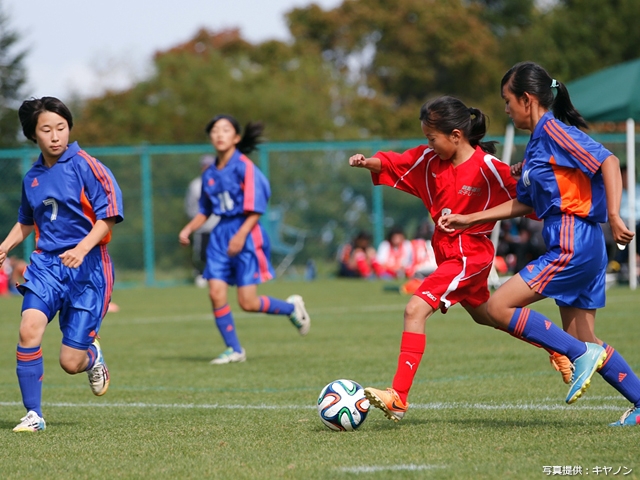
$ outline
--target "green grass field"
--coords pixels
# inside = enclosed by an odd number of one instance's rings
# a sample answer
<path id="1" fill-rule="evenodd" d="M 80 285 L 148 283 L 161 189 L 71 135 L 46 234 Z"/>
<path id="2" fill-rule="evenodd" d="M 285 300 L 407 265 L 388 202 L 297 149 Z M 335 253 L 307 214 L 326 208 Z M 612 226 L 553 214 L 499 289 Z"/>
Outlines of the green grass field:
<path id="1" fill-rule="evenodd" d="M 209 366 L 209 361 L 224 349 L 212 319 L 206 291 L 189 286 L 176 288 L 118 290 L 113 294 L 122 311 L 106 315 L 100 340 L 112 377 L 109 391 L 104 397 L 93 397 L 85 375 L 69 376 L 58 365 L 60 334 L 56 319 L 49 327 L 44 339 L 45 373 L 43 397 L 47 431 L 31 434 L 11 432 L 24 412 L 14 370 L 21 298 L 0 298 L 0 478 L 162 478 L 272 479 L 377 478 L 489 479 L 546 477 L 545 467 L 564 469 L 565 475 L 597 477 L 640 478 L 638 450 L 639 428 L 609 428 L 608 423 L 617 420 L 629 404 L 597 375 L 585 397 L 572 406 L 563 404 L 567 389 L 549 363 L 545 352 L 492 329 L 475 325 L 460 306 L 445 315 L 436 314 L 427 322 L 428 346 L 409 399 L 412 406 L 402 422 L 395 425 L 374 408 L 357 432 L 332 432 L 320 423 L 315 406 L 321 388 L 334 379 L 348 378 L 367 386 L 389 387 L 395 369 L 406 297 L 382 290 L 385 283 L 326 279 L 307 283 L 277 281 L 261 286 L 260 293 L 284 298 L 293 292 L 303 295 L 313 321 L 310 334 L 302 339 L 286 318 L 242 313 L 232 300 L 239 335 L 249 359 L 244 364 Z M 608 291 L 608 306 L 599 313 L 597 333 L 622 353 L 636 371 L 640 371 L 639 333 L 640 294 L 621 287 Z M 557 321 L 557 310 L 550 300 L 535 307 Z"/>

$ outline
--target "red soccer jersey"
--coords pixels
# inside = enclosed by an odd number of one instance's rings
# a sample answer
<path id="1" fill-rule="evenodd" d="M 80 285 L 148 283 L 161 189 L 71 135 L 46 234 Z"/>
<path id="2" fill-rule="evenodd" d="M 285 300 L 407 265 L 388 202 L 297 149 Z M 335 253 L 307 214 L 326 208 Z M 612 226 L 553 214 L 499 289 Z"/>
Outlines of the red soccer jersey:
<path id="1" fill-rule="evenodd" d="M 477 147 L 471 158 L 455 168 L 450 161 L 442 160 L 429 146 L 418 146 L 403 153 L 389 152 L 378 152 L 373 156 L 381 160 L 381 170 L 379 174 L 372 173 L 373 184 L 384 185 L 399 189 L 420 198 L 436 224 L 443 213 L 468 214 L 494 207 L 516 197 L 516 180 L 511 176 L 509 166 Z M 496 222 L 473 225 L 465 230 L 465 234 L 476 234 L 489 235 Z M 457 231 L 449 235 L 456 236 L 461 232 Z"/>

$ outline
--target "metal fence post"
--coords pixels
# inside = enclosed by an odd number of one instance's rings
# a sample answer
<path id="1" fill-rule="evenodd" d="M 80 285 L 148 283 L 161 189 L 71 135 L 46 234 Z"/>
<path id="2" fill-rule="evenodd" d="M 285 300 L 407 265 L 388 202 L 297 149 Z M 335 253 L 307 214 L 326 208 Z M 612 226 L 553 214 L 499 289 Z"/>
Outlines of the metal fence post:
<path id="1" fill-rule="evenodd" d="M 152 188 L 151 165 L 151 156 L 146 145 L 142 145 L 140 158 L 141 164 L 142 211 L 143 223 L 145 282 L 147 286 L 155 286 L 155 259 L 154 236 L 153 207 Z"/>
<path id="2" fill-rule="evenodd" d="M 259 157 L 260 169 L 269 182 L 270 184 L 269 157 L 269 151 L 268 146 L 262 145 L 259 150 Z M 269 238 L 272 239 L 274 234 L 270 217 L 270 206 L 268 202 L 265 213 L 261 221 L 261 224 L 266 231 Z"/>
<path id="3" fill-rule="evenodd" d="M 23 246 L 23 259 L 28 262 L 31 254 L 35 249 L 35 233 L 32 232 L 24 241 Z M 21 160 L 21 169 L 23 179 L 31 167 L 33 162 L 32 162 L 29 150 L 25 148 L 22 155 Z"/>

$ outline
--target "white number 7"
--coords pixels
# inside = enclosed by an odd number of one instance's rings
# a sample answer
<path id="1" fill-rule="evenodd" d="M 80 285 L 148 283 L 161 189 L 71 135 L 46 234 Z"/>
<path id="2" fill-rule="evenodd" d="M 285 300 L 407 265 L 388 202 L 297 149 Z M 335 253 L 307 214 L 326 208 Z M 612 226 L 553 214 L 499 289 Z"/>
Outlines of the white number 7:
<path id="1" fill-rule="evenodd" d="M 58 205 L 56 200 L 51 198 L 49 198 L 43 201 L 44 206 L 45 205 L 52 205 L 52 209 L 51 220 L 52 221 L 56 220 L 58 211 Z"/>

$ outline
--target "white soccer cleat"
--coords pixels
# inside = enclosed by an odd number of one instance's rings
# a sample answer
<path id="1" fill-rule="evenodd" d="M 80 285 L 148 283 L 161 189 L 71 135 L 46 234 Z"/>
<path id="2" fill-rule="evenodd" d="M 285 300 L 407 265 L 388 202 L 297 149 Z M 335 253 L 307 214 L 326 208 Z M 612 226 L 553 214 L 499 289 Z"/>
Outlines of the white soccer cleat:
<path id="1" fill-rule="evenodd" d="M 221 354 L 216 358 L 211 361 L 210 364 L 215 365 L 219 365 L 231 363 L 238 363 L 246 361 L 246 353 L 244 349 L 241 350 L 241 352 L 235 352 L 232 347 L 229 347 Z"/>
<path id="2" fill-rule="evenodd" d="M 310 319 L 303 300 L 300 295 L 290 295 L 286 301 L 294 305 L 294 310 L 289 318 L 291 322 L 298 330 L 301 336 L 307 335 L 310 329 Z"/>
<path id="3" fill-rule="evenodd" d="M 87 371 L 90 385 L 92 391 L 97 397 L 105 394 L 109 386 L 110 381 L 110 377 L 108 369 L 103 357 L 100 345 L 97 339 L 94 339 L 93 344 L 97 350 L 97 357 L 94 365 L 91 369 Z"/>
<path id="4" fill-rule="evenodd" d="M 29 411 L 25 417 L 21 418 L 21 423 L 14 427 L 13 432 L 31 432 L 42 431 L 46 429 L 46 424 L 45 419 L 41 417 L 34 411 Z"/>

